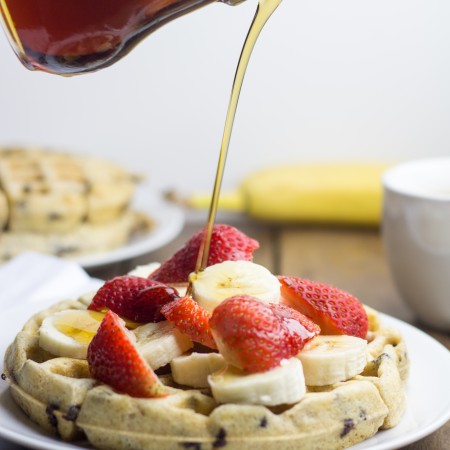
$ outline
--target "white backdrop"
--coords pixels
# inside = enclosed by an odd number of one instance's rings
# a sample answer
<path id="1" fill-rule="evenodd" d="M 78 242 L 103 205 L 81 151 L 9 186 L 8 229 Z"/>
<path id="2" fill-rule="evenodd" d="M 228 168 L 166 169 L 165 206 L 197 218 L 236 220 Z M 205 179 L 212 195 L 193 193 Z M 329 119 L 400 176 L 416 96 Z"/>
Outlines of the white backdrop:
<path id="1" fill-rule="evenodd" d="M 288 162 L 368 160 L 394 161 L 429 155 L 449 155 L 450 145 L 450 0 L 284 0 L 264 30 L 254 52 L 241 96 L 224 182 L 225 187 L 232 187 L 247 173 L 268 165 Z M 26 71 L 16 59 L 4 35 L 0 35 L 0 144 L 34 144 L 109 157 L 146 174 L 157 188 L 175 188 L 186 191 L 210 189 L 212 183 L 234 71 L 241 47 L 256 6 L 256 0 L 248 0 L 236 8 L 216 3 L 169 24 L 149 37 L 130 54 L 111 68 L 90 75 L 68 78 Z"/>

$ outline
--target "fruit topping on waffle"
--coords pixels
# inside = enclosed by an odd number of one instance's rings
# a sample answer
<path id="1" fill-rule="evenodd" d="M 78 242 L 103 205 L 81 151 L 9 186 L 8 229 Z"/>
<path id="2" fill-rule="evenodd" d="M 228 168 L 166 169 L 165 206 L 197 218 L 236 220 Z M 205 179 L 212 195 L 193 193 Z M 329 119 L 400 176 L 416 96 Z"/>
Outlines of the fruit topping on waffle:
<path id="1" fill-rule="evenodd" d="M 281 283 L 281 293 L 284 303 L 311 317 L 321 328 L 323 334 L 334 334 L 339 335 L 343 334 L 362 338 L 366 337 L 368 329 L 368 321 L 366 312 L 362 304 L 352 295 L 340 289 L 321 283 L 295 277 L 287 277 L 281 276 L 279 279 Z"/>
<path id="2" fill-rule="evenodd" d="M 254 251 L 259 247 L 259 243 L 253 239 L 250 238 L 235 228 L 224 224 L 216 224 L 213 229 L 209 251 L 208 262 L 208 266 L 225 261 L 248 260 L 252 260 Z M 197 259 L 204 236 L 205 230 L 203 229 L 196 233 L 169 259 L 161 264 L 161 266 L 150 275 L 151 279 L 167 283 L 178 283 L 187 282 L 190 274 L 195 271 Z"/>
<path id="3" fill-rule="evenodd" d="M 96 293 L 88 307 L 89 310 L 98 311 L 109 309 L 121 316 L 133 321 L 146 323 L 151 322 L 158 322 L 165 319 L 161 312 L 161 307 L 165 304 L 179 298 L 178 291 L 174 288 L 152 280 L 129 275 L 114 278 L 106 282 Z"/>
<path id="4" fill-rule="evenodd" d="M 405 407 L 404 385 L 408 372 L 408 358 L 403 340 L 397 332 L 382 327 L 377 313 L 359 302 L 354 296 L 337 288 L 296 277 L 276 276 L 252 261 L 258 243 L 229 225 L 216 225 L 211 244 L 210 265 L 199 273 L 192 273 L 203 231 L 198 232 L 168 261 L 139 268 L 129 274 L 106 281 L 98 291 L 75 302 L 62 303 L 33 317 L 18 335 L 6 353 L 5 370 L 15 400 L 33 420 L 48 429 L 43 414 L 48 414 L 48 405 L 52 404 L 52 428 L 68 441 L 85 435 L 95 448 L 119 449 L 231 448 L 268 448 L 275 445 L 281 449 L 344 448 L 368 438 L 380 429 L 396 426 Z M 188 283 L 192 284 L 188 295 L 174 288 Z M 69 421 L 69 411 L 76 399 L 77 414 Z M 42 381 L 57 387 L 53 392 L 42 386 Z M 71 399 L 64 403 L 59 398 Z"/>
<path id="5" fill-rule="evenodd" d="M 155 373 L 141 355 L 133 343 L 131 336 L 127 330 L 123 321 L 113 311 L 108 311 L 103 319 L 99 328 L 88 348 L 87 360 L 92 377 L 109 385 L 119 392 L 125 393 L 131 396 L 144 398 L 165 396 L 167 394 Z"/>

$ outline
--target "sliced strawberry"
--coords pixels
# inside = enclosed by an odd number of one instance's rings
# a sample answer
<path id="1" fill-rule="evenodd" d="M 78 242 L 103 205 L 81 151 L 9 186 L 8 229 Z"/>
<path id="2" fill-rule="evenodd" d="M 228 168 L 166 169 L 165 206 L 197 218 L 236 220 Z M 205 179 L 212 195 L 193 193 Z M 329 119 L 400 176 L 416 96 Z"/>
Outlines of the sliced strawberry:
<path id="1" fill-rule="evenodd" d="M 216 224 L 213 229 L 208 259 L 207 266 L 213 265 L 228 260 L 252 260 L 254 250 L 259 249 L 259 243 L 230 225 Z M 152 279 L 165 283 L 172 283 L 187 282 L 189 274 L 195 270 L 198 255 L 205 233 L 205 228 L 196 233 L 168 260 L 161 264 L 161 266 L 148 277 Z"/>
<path id="2" fill-rule="evenodd" d="M 309 318 L 293 308 L 283 304 L 270 304 L 268 305 L 283 322 L 288 329 L 298 340 L 299 346 L 299 350 L 301 350 L 307 342 L 320 333 L 320 327 Z"/>
<path id="3" fill-rule="evenodd" d="M 106 314 L 88 348 L 87 360 L 92 377 L 110 386 L 119 392 L 135 397 L 160 397 L 168 395 L 154 372 L 138 352 L 131 340 L 123 320 L 111 310 Z"/>
<path id="4" fill-rule="evenodd" d="M 343 290 L 321 283 L 295 277 L 290 277 L 280 276 L 282 302 L 288 305 L 309 317 L 320 326 L 321 334 L 330 335 L 349 335 L 365 339 L 368 329 L 368 322 L 367 315 L 363 306 L 355 297 Z"/>
<path id="5" fill-rule="evenodd" d="M 166 286 L 159 282 L 135 276 L 126 275 L 114 278 L 108 281 L 98 290 L 90 304 L 88 309 L 96 311 L 101 311 L 105 309 L 110 309 L 120 316 L 136 322 L 148 323 L 149 322 L 158 322 L 164 320 L 164 316 L 160 313 L 161 306 L 179 297 L 176 289 Z"/>
<path id="6" fill-rule="evenodd" d="M 166 304 L 160 310 L 167 320 L 173 323 L 183 333 L 187 335 L 194 341 L 202 344 L 213 349 L 218 349 L 211 332 L 209 321 L 211 314 L 200 306 L 196 301 L 189 297 L 183 297 Z"/>
<path id="7" fill-rule="evenodd" d="M 211 330 L 220 352 L 229 363 L 251 373 L 267 371 L 278 366 L 282 360 L 295 356 L 300 351 L 300 333 L 293 332 L 290 322 L 294 317 L 294 313 L 288 317 L 288 311 L 283 308 L 277 309 L 263 303 L 254 297 L 243 295 L 238 295 L 225 300 L 215 308 L 210 321 Z"/>

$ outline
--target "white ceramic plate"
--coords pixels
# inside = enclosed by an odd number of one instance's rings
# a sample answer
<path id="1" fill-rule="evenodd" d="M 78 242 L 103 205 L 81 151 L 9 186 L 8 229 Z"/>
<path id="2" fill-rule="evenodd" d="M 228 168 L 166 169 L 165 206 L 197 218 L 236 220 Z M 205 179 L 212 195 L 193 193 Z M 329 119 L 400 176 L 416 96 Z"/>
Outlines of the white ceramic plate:
<path id="1" fill-rule="evenodd" d="M 450 373 L 450 352 L 434 339 L 417 329 L 403 322 L 386 315 L 382 315 L 383 323 L 401 331 L 405 338 L 409 350 L 411 361 L 411 372 L 407 390 L 408 400 L 408 408 L 400 424 L 393 429 L 377 433 L 375 437 L 353 447 L 352 450 L 389 450 L 396 449 L 416 441 L 431 433 L 450 419 L 450 392 L 448 388 L 448 381 Z M 6 383 L 0 380 L 0 435 L 6 439 L 33 448 L 46 450 L 77 449 L 91 448 L 86 444 L 76 445 L 62 442 L 45 434 L 27 418 L 15 404 L 11 397 Z M 8 342 L 12 341 L 20 326 L 36 309 L 37 305 L 33 304 L 31 312 L 26 303 L 5 310 L 0 319 L 0 328 L 2 335 L 0 342 L 0 355 L 4 354 Z M 40 309 L 46 308 L 47 304 L 40 304 Z M 434 379 L 430 383 L 430 375 Z"/>
<path id="2" fill-rule="evenodd" d="M 172 240 L 180 233 L 184 224 L 184 215 L 181 208 L 162 199 L 160 195 L 144 183 L 136 191 L 133 203 L 133 208 L 138 211 L 141 211 L 147 214 L 154 220 L 155 224 L 151 231 L 147 234 L 133 240 L 126 245 L 116 249 L 103 253 L 90 255 L 72 259 L 83 267 L 88 268 L 103 266 L 113 263 L 137 257 L 158 249 Z"/>

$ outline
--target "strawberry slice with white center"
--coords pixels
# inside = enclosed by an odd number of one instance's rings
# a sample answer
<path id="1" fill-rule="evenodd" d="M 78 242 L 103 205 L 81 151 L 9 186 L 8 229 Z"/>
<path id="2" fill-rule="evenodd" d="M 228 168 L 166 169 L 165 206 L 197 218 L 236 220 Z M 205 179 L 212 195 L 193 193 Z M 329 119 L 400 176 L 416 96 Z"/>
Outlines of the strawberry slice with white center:
<path id="1" fill-rule="evenodd" d="M 292 277 L 280 276 L 278 278 L 281 283 L 281 302 L 293 308 L 312 319 L 316 323 L 321 327 L 321 334 L 328 335 L 349 335 L 365 339 L 368 331 L 368 321 L 366 312 L 362 304 L 353 296 L 345 291 L 329 285 L 297 277 Z"/>
<path id="2" fill-rule="evenodd" d="M 183 333 L 190 337 L 192 341 L 197 342 L 216 350 L 217 346 L 211 333 L 211 329 L 209 323 L 210 313 L 199 305 L 195 300 L 190 297 L 183 297 L 164 305 L 161 309 L 161 313 Z"/>
<path id="3" fill-rule="evenodd" d="M 88 348 L 87 359 L 92 377 L 110 386 L 118 392 L 141 398 L 163 397 L 168 395 L 157 376 L 139 353 L 133 343 L 122 319 L 111 310 L 106 314 Z"/>

